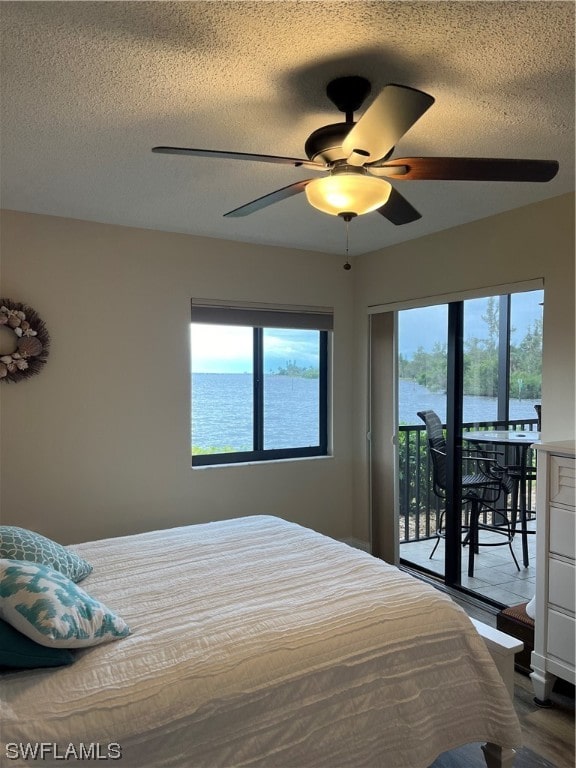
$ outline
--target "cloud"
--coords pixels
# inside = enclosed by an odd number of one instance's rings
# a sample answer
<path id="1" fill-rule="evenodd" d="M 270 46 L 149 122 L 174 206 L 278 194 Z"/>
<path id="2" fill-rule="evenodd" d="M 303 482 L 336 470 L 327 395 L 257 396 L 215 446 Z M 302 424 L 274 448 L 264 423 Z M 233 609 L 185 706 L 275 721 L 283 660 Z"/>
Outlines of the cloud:
<path id="1" fill-rule="evenodd" d="M 448 305 L 444 304 L 399 311 L 399 349 L 405 358 L 411 358 L 420 346 L 427 351 L 431 351 L 435 343 L 447 344 Z M 540 304 L 544 299 L 544 291 L 538 290 L 512 294 L 511 324 L 513 328 L 512 337 L 513 343 L 518 343 L 525 335 L 529 325 L 533 326 L 535 321 L 542 319 L 542 308 Z M 482 318 L 486 311 L 488 298 L 465 300 L 464 305 L 464 337 L 487 338 L 488 326 Z"/>
<path id="2" fill-rule="evenodd" d="M 201 324 L 191 324 L 191 347 L 192 369 L 193 373 L 240 373 L 252 371 L 253 340 L 252 327 L 224 326 Z M 318 366 L 319 351 L 317 331 L 289 329 L 265 329 L 264 338 L 264 365 L 266 372 L 274 372 L 280 367 L 285 366 L 288 361 L 295 361 L 296 365 L 303 367 Z"/>
<path id="3" fill-rule="evenodd" d="M 253 336 L 252 329 L 245 327 L 223 326 L 199 324 L 191 324 L 191 349 L 192 371 L 196 373 L 227 373 L 252 372 L 252 358 Z"/>
<path id="4" fill-rule="evenodd" d="M 288 361 L 294 361 L 299 367 L 318 367 L 319 353 L 318 332 L 307 330 L 283 329 L 266 329 L 264 336 L 264 350 L 265 368 L 267 372 L 274 371 L 279 367 L 285 366 Z"/>

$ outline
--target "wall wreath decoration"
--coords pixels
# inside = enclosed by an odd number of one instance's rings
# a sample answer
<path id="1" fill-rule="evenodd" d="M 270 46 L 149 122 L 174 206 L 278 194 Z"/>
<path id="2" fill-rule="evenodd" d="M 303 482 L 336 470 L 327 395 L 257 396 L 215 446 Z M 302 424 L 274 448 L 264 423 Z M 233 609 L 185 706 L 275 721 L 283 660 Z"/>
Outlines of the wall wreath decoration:
<path id="1" fill-rule="evenodd" d="M 10 329 L 14 334 L 15 348 L 9 353 L 0 355 L 0 380 L 14 382 L 27 378 L 39 372 L 47 359 L 49 348 L 50 338 L 45 324 L 36 311 L 24 304 L 0 297 L 0 325 Z"/>

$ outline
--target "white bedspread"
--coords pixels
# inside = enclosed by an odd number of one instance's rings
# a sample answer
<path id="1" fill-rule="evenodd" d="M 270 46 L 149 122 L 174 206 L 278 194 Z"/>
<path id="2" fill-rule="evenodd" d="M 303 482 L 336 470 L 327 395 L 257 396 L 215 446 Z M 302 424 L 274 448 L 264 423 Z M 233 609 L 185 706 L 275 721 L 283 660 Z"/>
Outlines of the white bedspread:
<path id="1" fill-rule="evenodd" d="M 504 685 L 483 643 L 465 613 L 443 594 L 375 558 L 299 526 L 265 515 L 192 526 L 82 544 L 73 548 L 94 565 L 94 572 L 80 585 L 122 615 L 134 631 L 130 638 L 79 652 L 73 666 L 4 674 L 1 679 L 2 720 L 0 764 L 5 758 L 6 743 L 53 743 L 62 751 L 69 745 L 98 743 L 102 754 L 111 742 L 121 745 L 121 768 L 261 766 L 267 768 L 426 768 L 441 752 L 464 743 L 487 741 L 514 748 L 521 743 L 520 727 Z M 38 764 L 61 766 L 65 761 L 48 757 Z M 33 765 L 33 761 L 6 760 L 6 765 Z"/>

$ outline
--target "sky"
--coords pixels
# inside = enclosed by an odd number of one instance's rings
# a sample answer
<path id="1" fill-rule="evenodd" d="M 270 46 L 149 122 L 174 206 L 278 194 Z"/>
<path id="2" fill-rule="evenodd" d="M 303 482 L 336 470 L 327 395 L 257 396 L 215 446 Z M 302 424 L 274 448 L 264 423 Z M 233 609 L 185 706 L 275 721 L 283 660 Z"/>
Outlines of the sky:
<path id="1" fill-rule="evenodd" d="M 447 335 L 447 305 L 434 306 L 409 310 L 400 313 L 399 328 L 399 347 L 404 357 L 410 359 L 421 345 L 427 352 L 438 342 L 446 345 Z M 542 319 L 542 308 L 540 304 L 544 299 L 544 291 L 533 291 L 513 294 L 511 315 L 512 335 L 512 342 L 516 343 L 523 338 L 529 325 L 533 325 L 536 319 Z M 487 338 L 487 324 L 480 318 L 486 311 L 487 299 L 475 299 L 465 301 L 464 320 L 465 337 Z"/>
<path id="2" fill-rule="evenodd" d="M 238 373 L 251 372 L 252 348 L 252 328 L 209 325 L 195 325 L 196 330 L 191 338 L 192 371 L 202 373 Z M 274 372 L 292 359 L 301 367 L 318 366 L 318 332 L 296 330 L 268 329 L 265 336 L 265 372 Z M 400 313 L 399 331 L 400 349 L 404 357 L 410 358 L 421 345 L 426 350 L 431 350 L 436 342 L 446 343 L 447 306 L 440 306 L 409 310 Z M 527 327 L 542 316 L 543 291 L 513 294 L 512 311 L 513 341 L 517 341 L 524 336 Z M 487 328 L 481 317 L 487 307 L 485 298 L 465 301 L 465 332 L 480 338 L 485 337 Z"/>
<path id="3" fill-rule="evenodd" d="M 192 371 L 196 373 L 237 373 L 252 372 L 252 349 L 253 337 L 251 328 L 242 327 L 194 324 L 191 336 Z M 300 367 L 318 367 L 318 331 L 304 330 L 266 329 L 264 337 L 264 364 L 265 372 L 275 372 L 281 367 L 285 367 L 288 361 L 294 361 Z"/>

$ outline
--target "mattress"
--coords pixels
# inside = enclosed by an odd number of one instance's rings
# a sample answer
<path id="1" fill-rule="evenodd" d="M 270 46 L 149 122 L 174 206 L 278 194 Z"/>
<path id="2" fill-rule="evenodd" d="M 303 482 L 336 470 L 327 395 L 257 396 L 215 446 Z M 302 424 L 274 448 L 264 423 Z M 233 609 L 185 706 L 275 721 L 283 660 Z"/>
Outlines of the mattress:
<path id="1" fill-rule="evenodd" d="M 489 741 L 511 749 L 521 744 L 520 726 L 505 687 L 483 641 L 464 612 L 448 596 L 372 556 L 300 526 L 272 516 L 256 516 L 84 543 L 73 548 L 95 566 L 81 586 L 122 616 L 133 630 L 129 638 L 78 651 L 74 665 L 57 669 L 10 672 L 1 676 L 3 758 L 8 744 L 49 744 L 41 765 L 61 765 L 65 749 L 90 749 L 112 760 L 120 755 L 122 768 L 265 766 L 269 768 L 339 768 L 426 768 L 442 752 L 465 743 Z M 10 759 L 9 765 L 32 765 L 30 760 Z"/>

